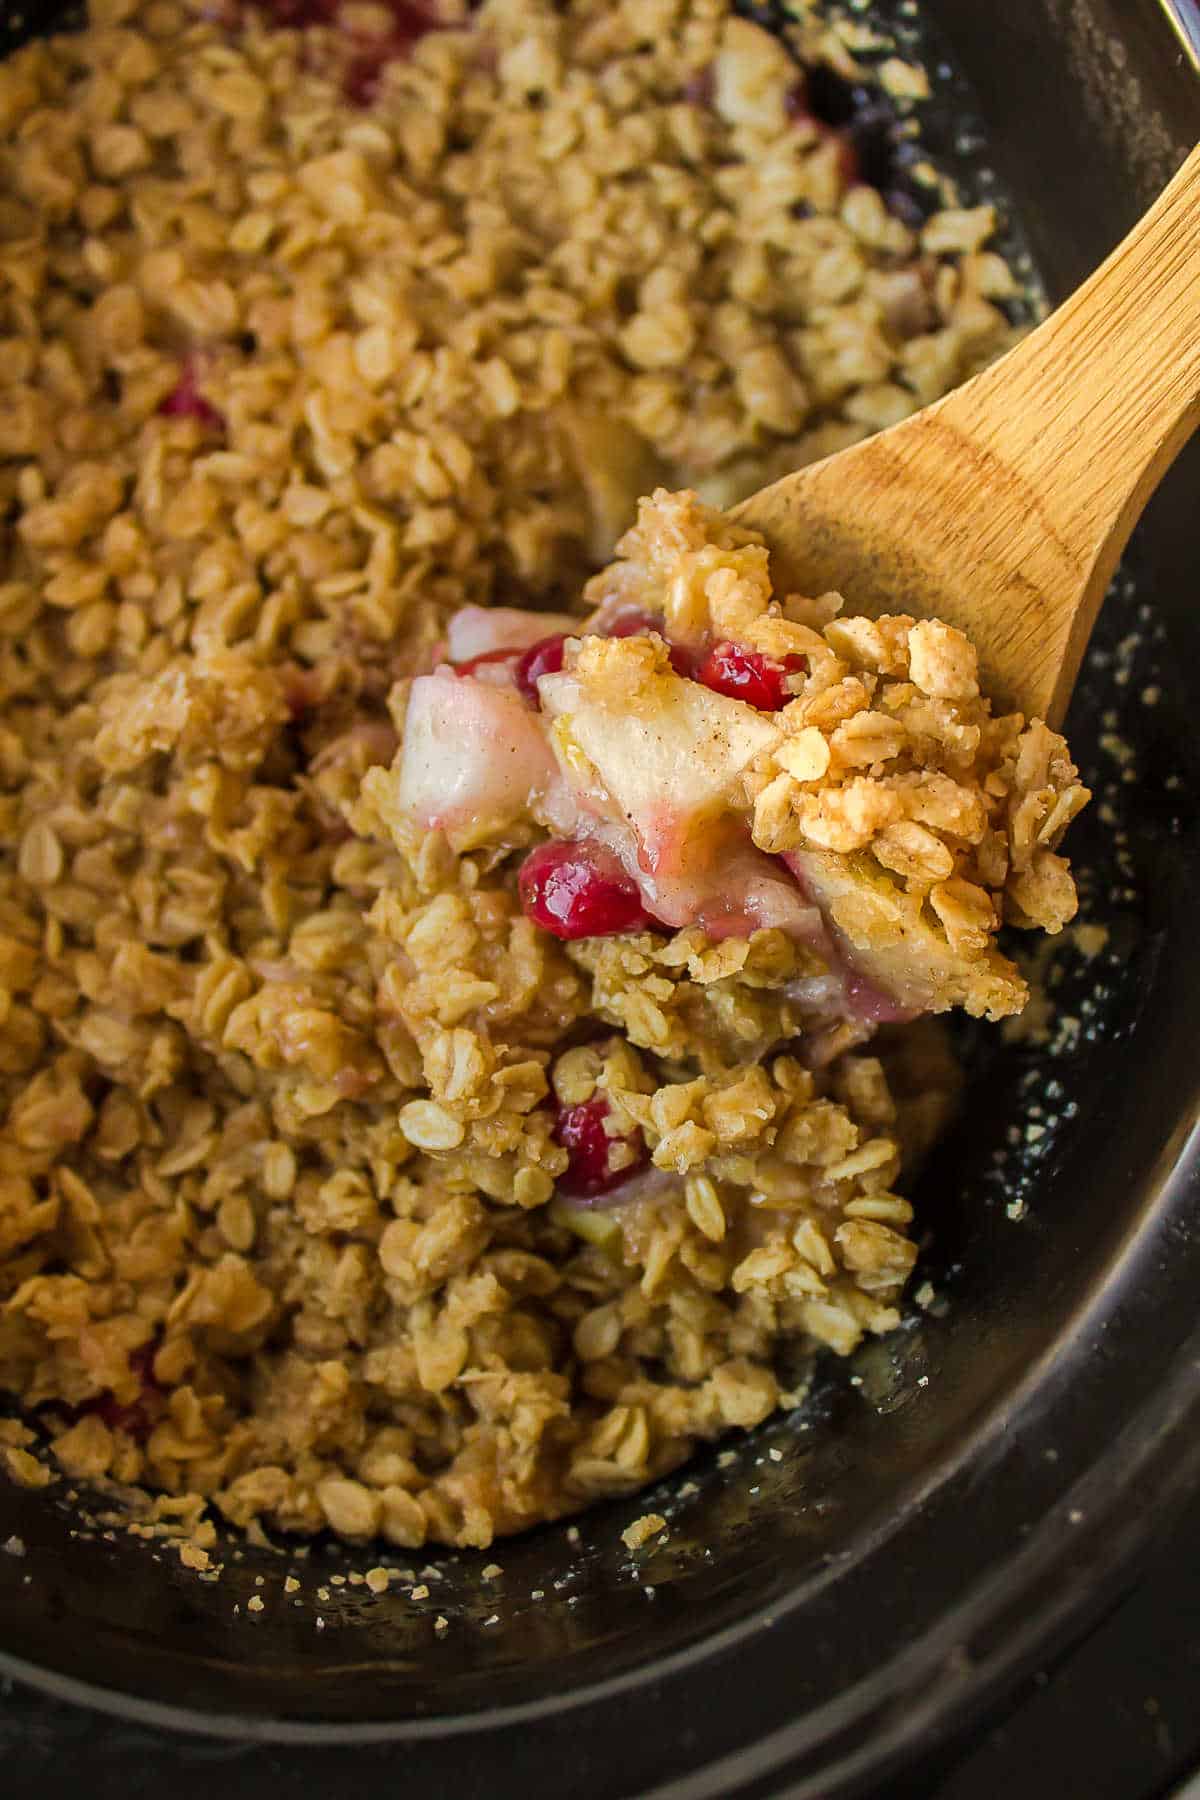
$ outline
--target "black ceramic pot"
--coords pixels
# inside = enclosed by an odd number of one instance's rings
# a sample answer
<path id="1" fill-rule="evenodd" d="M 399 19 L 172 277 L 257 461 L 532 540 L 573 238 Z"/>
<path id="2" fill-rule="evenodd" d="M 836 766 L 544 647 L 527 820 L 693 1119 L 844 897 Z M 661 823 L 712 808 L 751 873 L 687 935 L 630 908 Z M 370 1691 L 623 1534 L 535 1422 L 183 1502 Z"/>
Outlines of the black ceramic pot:
<path id="1" fill-rule="evenodd" d="M 307 1564 L 248 1547 L 211 1586 L 137 1540 L 83 1541 L 67 1498 L 0 1487 L 0 1544 L 16 1535 L 26 1553 L 0 1556 L 0 1671 L 128 1716 L 209 1734 L 308 1743 L 318 1792 L 374 1792 L 379 1767 L 343 1747 L 388 1738 L 406 1745 L 393 1770 L 413 1794 L 516 1795 L 568 1780 L 581 1800 L 634 1795 L 836 1795 L 876 1786 L 904 1756 L 961 1723 L 1109 1599 L 1181 1496 L 1200 1483 L 1200 1138 L 1200 845 L 1194 715 L 1200 687 L 1195 544 L 1198 458 L 1186 455 L 1156 499 L 1130 554 L 1137 591 L 1119 583 L 1073 709 L 1072 742 L 1111 813 L 1093 807 L 1071 846 L 1090 872 L 1088 912 L 1107 926 L 1107 945 L 1091 960 L 1066 958 L 1058 1039 L 1041 1049 L 985 1036 L 965 1046 L 973 1071 L 965 1122 L 928 1170 L 917 1200 L 932 1228 L 926 1277 L 948 1305 L 917 1314 L 892 1344 L 827 1375 L 810 1410 L 702 1459 L 650 1498 L 670 1520 L 669 1542 L 633 1563 L 618 1535 L 639 1504 L 598 1508 L 580 1520 L 578 1543 L 554 1526 L 498 1548 L 502 1576 L 482 1583 L 484 1555 L 437 1558 L 428 1602 L 323 1583 L 372 1559 L 318 1545 Z M 972 87 L 994 166 L 1052 296 L 1061 295 L 1101 258 L 1166 178 L 1200 130 L 1199 24 L 1191 0 L 1098 0 L 925 0 Z M 978 165 L 976 148 L 942 121 L 947 153 Z M 24 28 L 8 8 L 12 33 L 47 25 L 50 9 L 28 0 Z M 1114 855 L 1111 818 L 1127 832 L 1122 862 Z M 282 1586 L 293 1567 L 303 1574 L 298 1596 Z"/>

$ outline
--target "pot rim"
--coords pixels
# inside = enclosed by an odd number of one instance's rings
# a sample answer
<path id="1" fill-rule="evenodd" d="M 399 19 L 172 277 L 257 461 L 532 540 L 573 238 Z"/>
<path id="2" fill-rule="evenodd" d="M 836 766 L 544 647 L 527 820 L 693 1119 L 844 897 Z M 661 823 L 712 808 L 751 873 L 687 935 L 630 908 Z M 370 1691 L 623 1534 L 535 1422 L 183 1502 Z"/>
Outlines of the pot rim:
<path id="1" fill-rule="evenodd" d="M 926 1629 L 842 1693 L 699 1769 L 645 1791 L 645 1800 L 723 1800 L 768 1779 L 784 1777 L 795 1800 L 830 1800 L 853 1793 L 974 1716 L 1053 1646 L 1080 1637 L 1122 1585 L 1129 1585 L 1162 1524 L 1200 1484 L 1200 1323 L 1177 1350 L 1162 1384 L 1014 1549 L 971 1583 Z M 131 1722 L 197 1737 L 263 1745 L 336 1747 L 468 1738 L 610 1703 L 633 1687 L 684 1675 L 697 1661 L 733 1654 L 769 1628 L 788 1623 L 812 1594 L 846 1568 L 845 1561 L 800 1585 L 778 1604 L 758 1608 L 712 1635 L 652 1662 L 558 1693 L 469 1713 L 348 1724 L 255 1716 L 169 1704 L 58 1673 L 0 1649 L 0 1674 L 57 1699 Z M 1017 1427 L 1035 1423 L 1063 1401 L 1071 1372 L 1107 1324 L 1117 1295 L 1135 1284 L 1172 1218 L 1200 1223 L 1200 1083 L 1174 1161 L 1154 1179 L 1103 1284 L 1093 1290 L 1001 1403 L 914 1484 L 892 1514 L 863 1531 L 852 1555 L 862 1561 L 886 1544 L 935 1494 Z M 1200 79 L 1200 15 L 1188 0 L 1157 0 L 1187 60 Z"/>

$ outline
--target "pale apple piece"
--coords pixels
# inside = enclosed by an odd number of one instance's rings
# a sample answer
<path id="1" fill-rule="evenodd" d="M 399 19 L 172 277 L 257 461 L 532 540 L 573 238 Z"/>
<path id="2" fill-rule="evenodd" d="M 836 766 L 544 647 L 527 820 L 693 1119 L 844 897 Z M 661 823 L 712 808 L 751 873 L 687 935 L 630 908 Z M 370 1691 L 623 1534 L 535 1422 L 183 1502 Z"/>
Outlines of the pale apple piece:
<path id="1" fill-rule="evenodd" d="M 679 1194 L 683 1185 L 677 1173 L 648 1165 L 607 1192 L 593 1197 L 554 1197 L 547 1210 L 547 1215 L 556 1224 L 567 1228 L 588 1243 L 614 1251 L 618 1249 L 618 1238 L 639 1203 L 654 1202 L 669 1194 Z"/>
<path id="2" fill-rule="evenodd" d="M 1027 986 L 1016 968 L 991 943 L 975 956 L 956 951 L 916 894 L 911 894 L 866 856 L 805 849 L 787 853 L 784 858 L 806 893 L 815 901 L 843 944 L 846 964 L 904 1010 L 940 1013 L 961 1005 L 970 1015 L 999 1019 L 1020 1011 L 1028 998 Z"/>
<path id="3" fill-rule="evenodd" d="M 508 827 L 528 816 L 531 805 L 558 781 L 558 768 L 538 718 L 516 694 L 441 669 L 413 681 L 408 701 L 402 749 L 390 775 L 395 776 L 389 807 L 420 828 L 442 830 L 457 853 L 498 839 Z M 378 783 L 374 784 L 375 804 L 387 803 Z"/>
<path id="4" fill-rule="evenodd" d="M 635 830 L 648 872 L 677 859 L 681 843 L 732 802 L 735 783 L 750 763 L 779 742 L 779 726 L 753 708 L 668 672 L 639 673 L 625 704 L 598 695 L 576 674 L 547 675 L 538 682 L 543 711 L 553 724 L 551 735 L 568 783 L 578 791 L 582 808 L 624 818 Z"/>
<path id="5" fill-rule="evenodd" d="M 521 651 L 549 636 L 559 633 L 579 633 L 582 628 L 581 620 L 570 615 L 502 607 L 490 608 L 468 605 L 459 609 L 447 625 L 446 654 L 448 660 L 456 664 L 467 662 L 479 656 L 506 650 Z"/>
<path id="6" fill-rule="evenodd" d="M 685 823 L 677 836 L 662 841 L 655 871 L 643 875 L 631 870 L 640 883 L 647 908 L 662 922 L 678 929 L 698 923 L 712 941 L 751 935 L 756 930 L 774 928 L 817 949 L 830 944 L 819 909 L 804 897 L 790 876 L 752 843 L 741 823 L 730 828 L 720 825 L 688 830 Z"/>
<path id="7" fill-rule="evenodd" d="M 794 883 L 765 854 L 748 842 L 722 850 L 711 870 L 710 893 L 696 914 L 714 942 L 726 936 L 747 936 L 759 929 L 778 929 L 794 939 L 819 947 L 828 939 L 818 907 L 806 902 Z"/>

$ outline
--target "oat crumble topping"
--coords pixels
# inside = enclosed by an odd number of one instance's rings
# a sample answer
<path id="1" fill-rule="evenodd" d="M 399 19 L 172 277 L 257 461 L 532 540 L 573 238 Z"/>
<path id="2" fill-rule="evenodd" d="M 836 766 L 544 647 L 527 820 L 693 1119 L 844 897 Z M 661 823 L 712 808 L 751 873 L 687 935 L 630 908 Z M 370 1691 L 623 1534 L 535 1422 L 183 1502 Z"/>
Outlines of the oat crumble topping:
<path id="1" fill-rule="evenodd" d="M 1057 930 L 1074 906 L 1057 839 L 1084 798 L 1062 741 L 1035 723 L 994 719 L 977 691 L 970 645 L 937 624 L 843 619 L 829 597 L 775 596 L 763 551 L 719 511 L 770 478 L 904 416 L 1007 348 L 1016 279 L 990 244 L 995 214 L 945 195 L 928 218 L 869 183 L 851 132 L 820 117 L 818 84 L 860 79 L 846 36 L 804 5 L 802 65 L 722 0 L 446 0 L 403 42 L 386 8 L 317 0 L 286 30 L 270 5 L 93 0 L 86 31 L 30 46 L 0 65 L 0 1017 L 0 1387 L 30 1422 L 0 1421 L 0 1460 L 11 1479 L 148 1489 L 143 1532 L 183 1539 L 180 1561 L 207 1578 L 214 1525 L 470 1547 L 645 1483 L 793 1397 L 780 1346 L 848 1351 L 892 1326 L 915 1254 L 901 1182 L 948 1116 L 958 1075 L 933 1022 L 893 1020 L 950 1003 L 998 1017 L 1021 1006 L 1021 979 L 993 943 L 1000 916 Z M 632 716 L 724 732 L 700 811 L 738 833 L 740 916 L 718 916 L 668 830 L 654 893 L 620 861 L 591 934 L 551 933 L 528 913 L 564 876 L 518 870 L 574 826 L 588 769 L 610 799 L 629 763 L 608 727 Z M 493 785 L 508 807 L 421 821 L 413 799 L 423 684 L 531 778 Z M 514 681 L 533 611 L 562 658 Z M 923 91 L 921 72 L 893 61 L 881 77 L 900 111 Z"/>

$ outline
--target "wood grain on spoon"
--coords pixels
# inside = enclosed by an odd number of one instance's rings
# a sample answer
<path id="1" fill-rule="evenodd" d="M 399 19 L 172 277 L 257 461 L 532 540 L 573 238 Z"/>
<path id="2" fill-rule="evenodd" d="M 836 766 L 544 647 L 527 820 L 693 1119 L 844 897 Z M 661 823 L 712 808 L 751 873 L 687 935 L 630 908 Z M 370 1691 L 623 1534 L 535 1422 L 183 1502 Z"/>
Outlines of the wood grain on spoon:
<path id="1" fill-rule="evenodd" d="M 762 489 L 735 509 L 734 518 L 761 531 L 770 546 L 776 590 L 844 593 L 850 612 L 902 612 L 939 617 L 968 631 L 979 650 L 982 686 L 998 707 L 1060 722 L 1099 606 L 1125 543 L 1151 492 L 1200 419 L 1200 153 L 1197 148 L 1143 219 L 1093 276 L 1045 322 L 995 365 L 937 403 L 877 436 Z"/>

